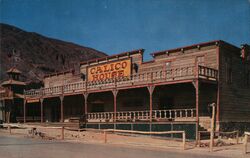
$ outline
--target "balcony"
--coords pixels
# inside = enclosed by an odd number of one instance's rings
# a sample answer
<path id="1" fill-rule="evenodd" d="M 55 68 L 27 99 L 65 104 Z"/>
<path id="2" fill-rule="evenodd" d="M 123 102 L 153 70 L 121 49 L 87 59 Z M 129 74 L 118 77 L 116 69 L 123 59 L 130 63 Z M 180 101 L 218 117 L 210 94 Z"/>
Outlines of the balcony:
<path id="1" fill-rule="evenodd" d="M 132 74 L 131 76 L 127 77 L 120 78 L 110 79 L 99 81 L 94 81 L 88 82 L 84 81 L 72 83 L 66 85 L 47 88 L 37 89 L 26 91 L 24 93 L 26 98 L 30 98 L 49 97 L 57 96 L 63 94 L 76 94 L 86 92 L 93 92 L 103 90 L 116 89 L 114 88 L 120 89 L 130 87 L 135 87 L 144 86 L 150 84 L 165 84 L 168 82 L 176 82 L 186 80 L 192 80 L 198 78 L 211 81 L 217 81 L 218 71 L 214 69 L 202 66 L 184 66 L 182 67 L 178 67 L 167 70 L 160 70 L 141 73 Z"/>

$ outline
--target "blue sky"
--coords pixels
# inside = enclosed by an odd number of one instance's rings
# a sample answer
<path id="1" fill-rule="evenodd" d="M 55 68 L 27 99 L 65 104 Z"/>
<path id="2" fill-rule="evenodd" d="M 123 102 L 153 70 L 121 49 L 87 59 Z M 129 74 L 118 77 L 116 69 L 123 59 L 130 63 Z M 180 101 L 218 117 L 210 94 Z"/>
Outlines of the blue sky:
<path id="1" fill-rule="evenodd" d="M 156 51 L 174 48 L 207 41 L 221 39 L 238 46 L 244 43 L 250 43 L 250 0 L 0 0 L 0 22 L 16 26 L 30 32 L 36 32 L 46 36 L 63 40 L 94 48 L 110 55 L 141 48 L 146 48 L 144 60 L 148 60 L 151 58 L 149 54 Z"/>

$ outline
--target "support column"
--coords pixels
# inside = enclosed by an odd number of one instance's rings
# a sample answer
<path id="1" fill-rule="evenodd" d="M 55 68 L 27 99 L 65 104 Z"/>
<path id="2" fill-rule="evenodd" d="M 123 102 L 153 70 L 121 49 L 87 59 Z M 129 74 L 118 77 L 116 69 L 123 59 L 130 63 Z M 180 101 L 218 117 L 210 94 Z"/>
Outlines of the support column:
<path id="1" fill-rule="evenodd" d="M 195 90 L 196 96 L 196 143 L 198 143 L 198 138 L 199 124 L 199 81 L 198 78 L 195 82 L 195 88 L 196 92 Z"/>
<path id="2" fill-rule="evenodd" d="M 87 116 L 88 110 L 87 112 L 88 106 L 88 101 L 87 101 L 89 93 L 88 95 L 88 93 L 85 93 L 83 94 L 84 98 L 84 109 L 83 110 L 85 111 L 83 111 L 85 115 L 86 118 Z"/>
<path id="3" fill-rule="evenodd" d="M 40 114 L 41 118 L 41 123 L 43 123 L 43 103 L 44 99 L 42 97 L 40 100 L 41 112 L 41 116 Z"/>
<path id="4" fill-rule="evenodd" d="M 153 93 L 155 86 L 151 86 L 153 85 L 147 87 L 149 92 L 150 98 L 149 97 L 150 101 L 150 111 L 149 109 L 150 113 L 149 111 L 150 122 L 152 122 L 152 112 L 153 106 L 152 108 L 153 104 Z"/>
<path id="5" fill-rule="evenodd" d="M 3 101 L 3 106 L 2 104 L 3 108 L 3 112 L 2 110 L 3 114 L 3 120 L 6 124 L 6 111 L 5 102 L 5 98 Z"/>
<path id="6" fill-rule="evenodd" d="M 24 98 L 23 112 L 23 116 L 24 114 L 23 119 L 24 117 L 23 122 L 26 123 L 26 99 Z"/>
<path id="7" fill-rule="evenodd" d="M 216 107 L 217 105 L 216 110 L 216 131 L 219 131 L 220 127 L 219 128 L 220 114 L 220 62 L 221 64 L 220 57 L 220 46 L 217 42 L 216 55 L 217 53 L 217 68 L 218 72 L 217 77 L 217 100 L 216 105 L 217 103 Z"/>
<path id="8" fill-rule="evenodd" d="M 114 99 L 113 101 L 114 103 L 114 116 L 113 121 L 116 122 L 116 118 L 117 106 L 117 98 L 118 90 L 114 90 L 112 91 Z"/>
<path id="9" fill-rule="evenodd" d="M 220 85 L 218 81 L 217 90 L 217 100 L 216 115 L 216 131 L 219 131 L 220 127 L 219 126 L 219 117 L 220 117 L 219 113 L 220 109 L 219 110 L 220 106 Z"/>
<path id="10" fill-rule="evenodd" d="M 60 105 L 61 109 L 60 107 L 61 111 L 61 118 L 60 122 L 64 122 L 64 113 L 63 108 L 64 110 L 63 103 L 64 96 L 60 96 Z"/>

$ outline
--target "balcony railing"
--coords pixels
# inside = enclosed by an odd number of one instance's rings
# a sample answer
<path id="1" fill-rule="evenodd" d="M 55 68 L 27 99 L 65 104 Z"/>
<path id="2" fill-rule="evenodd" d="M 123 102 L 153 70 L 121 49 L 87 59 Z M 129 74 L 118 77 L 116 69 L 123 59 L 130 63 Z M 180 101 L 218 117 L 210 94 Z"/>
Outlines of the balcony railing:
<path id="1" fill-rule="evenodd" d="M 215 69 L 210 68 L 202 66 L 197 66 L 199 67 L 198 70 L 199 77 L 213 80 L 217 80 L 218 75 L 218 71 Z"/>
<path id="2" fill-rule="evenodd" d="M 198 78 L 204 78 L 210 80 L 217 80 L 218 71 L 214 69 L 205 67 L 203 66 L 198 66 L 198 71 L 196 71 L 196 67 L 194 66 L 185 66 L 187 67 L 182 67 L 174 68 L 167 70 L 162 70 L 140 73 L 133 74 L 127 77 L 103 80 L 95 81 L 90 81 L 88 82 L 84 81 L 76 82 L 61 86 L 57 86 L 53 87 L 45 88 L 34 90 L 25 91 L 25 94 L 26 98 L 39 97 L 43 95 L 48 96 L 54 95 L 58 95 L 64 93 L 73 93 L 89 91 L 93 90 L 98 90 L 102 89 L 128 86 L 135 85 L 142 85 L 144 84 L 155 83 L 173 81 Z"/>
<path id="3" fill-rule="evenodd" d="M 115 120 L 118 122 L 128 122 L 145 121 L 149 121 L 150 119 L 150 111 L 148 110 L 144 111 L 129 111 L 115 112 L 117 113 L 111 112 L 107 112 L 89 113 L 87 114 L 87 118 L 88 122 L 112 122 Z M 169 110 L 153 110 L 152 113 L 152 117 L 153 121 L 174 121 L 180 118 L 183 120 L 189 120 L 195 118 L 196 110 L 194 109 L 173 109 Z"/>

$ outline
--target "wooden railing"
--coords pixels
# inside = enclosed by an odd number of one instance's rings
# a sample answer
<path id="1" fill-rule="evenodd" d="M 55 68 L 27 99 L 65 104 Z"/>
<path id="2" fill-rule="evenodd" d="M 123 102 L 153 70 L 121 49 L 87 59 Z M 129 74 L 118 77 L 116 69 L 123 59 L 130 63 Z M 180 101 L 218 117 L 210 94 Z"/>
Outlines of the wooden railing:
<path id="1" fill-rule="evenodd" d="M 198 71 L 199 77 L 205 77 L 207 79 L 212 79 L 217 80 L 218 75 L 218 71 L 215 69 L 210 68 L 202 66 L 199 65 L 198 68 L 199 66 Z"/>
<path id="2" fill-rule="evenodd" d="M 194 118 L 195 116 L 195 109 L 172 109 L 170 110 L 153 110 L 153 115 L 152 113 L 153 119 L 168 119 L 185 118 Z"/>
<path id="3" fill-rule="evenodd" d="M 150 111 L 148 110 L 144 111 L 129 111 L 115 112 L 117 113 L 111 112 L 107 112 L 89 113 L 87 114 L 87 118 L 88 122 L 111 122 L 115 119 L 117 121 L 126 121 L 124 122 L 131 121 L 133 122 L 138 121 L 149 121 L 150 119 Z M 153 110 L 152 113 L 152 119 L 156 121 L 165 120 L 169 120 L 169 121 L 173 120 L 177 118 L 195 118 L 195 109 L 173 109 L 169 110 Z"/>
<path id="4" fill-rule="evenodd" d="M 183 66 L 185 67 L 180 67 L 174 68 L 167 70 L 153 71 L 133 74 L 127 77 L 117 78 L 104 80 L 94 81 L 88 81 L 90 82 L 84 81 L 76 82 L 61 86 L 57 86 L 53 87 L 45 88 L 38 89 L 25 91 L 25 94 L 26 98 L 34 97 L 38 97 L 44 95 L 46 96 L 57 95 L 64 93 L 73 93 L 89 91 L 102 89 L 128 86 L 135 85 L 141 85 L 145 84 L 154 83 L 174 81 L 189 79 L 193 79 L 198 77 L 201 78 L 205 78 L 209 80 L 217 80 L 218 71 L 214 69 L 209 68 L 202 66 L 198 66 L 198 70 L 197 72 L 195 66 Z M 197 74 L 198 71 L 198 75 Z"/>

